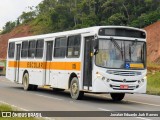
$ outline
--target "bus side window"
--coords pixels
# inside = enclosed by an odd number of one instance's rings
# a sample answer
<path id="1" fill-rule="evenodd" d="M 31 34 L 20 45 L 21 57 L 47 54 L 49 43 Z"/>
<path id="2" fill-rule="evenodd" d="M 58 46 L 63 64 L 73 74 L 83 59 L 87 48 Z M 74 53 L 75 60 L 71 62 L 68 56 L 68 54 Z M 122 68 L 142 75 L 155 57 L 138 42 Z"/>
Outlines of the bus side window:
<path id="1" fill-rule="evenodd" d="M 79 57 L 80 53 L 81 38 L 81 36 L 80 35 L 76 35 L 74 36 L 69 36 L 68 39 L 67 53 L 67 57 Z"/>
<path id="2" fill-rule="evenodd" d="M 22 43 L 21 56 L 23 58 L 27 58 L 28 54 L 28 41 L 25 41 L 23 42 Z"/>
<path id="3" fill-rule="evenodd" d="M 66 51 L 67 41 L 66 37 L 62 37 L 64 38 L 56 38 L 55 41 L 54 53 L 54 57 L 64 58 L 65 56 Z"/>
<path id="4" fill-rule="evenodd" d="M 44 57 L 43 56 L 43 52 L 44 44 L 44 40 L 42 39 L 38 40 L 37 39 L 36 48 L 36 52 L 35 57 L 40 58 Z"/>
<path id="5" fill-rule="evenodd" d="M 8 56 L 10 58 L 14 58 L 15 46 L 15 42 L 11 42 L 9 43 Z"/>
<path id="6" fill-rule="evenodd" d="M 33 41 L 29 41 L 29 46 L 28 57 L 33 58 L 35 57 L 35 53 L 36 41 L 34 39 Z"/>

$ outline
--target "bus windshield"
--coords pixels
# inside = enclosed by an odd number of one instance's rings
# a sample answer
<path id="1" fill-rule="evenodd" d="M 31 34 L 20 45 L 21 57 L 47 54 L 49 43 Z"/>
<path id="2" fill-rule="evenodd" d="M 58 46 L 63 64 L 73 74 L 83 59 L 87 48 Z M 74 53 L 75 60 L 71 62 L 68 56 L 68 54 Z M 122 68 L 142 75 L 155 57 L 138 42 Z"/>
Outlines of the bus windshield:
<path id="1" fill-rule="evenodd" d="M 99 39 L 99 49 L 97 54 L 96 55 L 96 65 L 99 66 L 109 68 L 118 68 L 125 69 L 126 67 L 126 64 L 130 65 L 133 64 L 137 67 L 135 68 L 138 69 L 137 65 L 138 65 L 142 66 L 138 68 L 142 68 L 141 69 L 145 67 L 145 61 L 146 51 L 145 53 L 146 46 L 145 48 L 146 43 L 141 41 L 133 40 L 134 41 L 121 40 L 109 39 L 111 40 L 105 39 Z M 129 68 L 134 69 L 134 65 L 127 67 L 128 70 Z M 133 68 L 131 68 L 132 66 Z"/>

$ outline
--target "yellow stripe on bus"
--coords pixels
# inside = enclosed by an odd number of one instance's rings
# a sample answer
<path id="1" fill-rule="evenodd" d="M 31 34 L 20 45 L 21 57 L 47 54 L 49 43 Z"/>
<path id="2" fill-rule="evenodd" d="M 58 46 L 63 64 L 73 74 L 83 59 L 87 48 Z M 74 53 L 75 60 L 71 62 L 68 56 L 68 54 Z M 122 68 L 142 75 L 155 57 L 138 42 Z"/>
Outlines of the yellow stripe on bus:
<path id="1" fill-rule="evenodd" d="M 144 65 L 140 63 L 132 63 L 131 65 L 130 63 L 130 68 L 144 68 Z"/>
<path id="2" fill-rule="evenodd" d="M 24 61 L 20 61 L 19 64 L 19 68 L 29 68 L 40 69 L 44 69 L 59 70 L 80 70 L 81 63 L 79 62 L 31 62 L 27 61 L 29 62 Z M 8 63 L 8 67 L 14 67 L 14 68 L 18 67 L 18 63 L 15 61 L 9 61 Z"/>
<path id="3" fill-rule="evenodd" d="M 16 67 L 17 66 L 15 61 L 9 61 L 8 63 L 8 67 Z"/>

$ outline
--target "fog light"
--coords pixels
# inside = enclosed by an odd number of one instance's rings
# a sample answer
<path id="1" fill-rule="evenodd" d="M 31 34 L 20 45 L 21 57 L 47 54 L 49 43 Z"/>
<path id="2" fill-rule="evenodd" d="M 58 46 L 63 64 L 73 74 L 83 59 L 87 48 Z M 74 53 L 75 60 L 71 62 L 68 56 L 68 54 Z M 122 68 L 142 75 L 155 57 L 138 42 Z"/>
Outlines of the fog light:
<path id="1" fill-rule="evenodd" d="M 139 85 L 141 82 L 139 79 L 138 81 Z"/>
<path id="2" fill-rule="evenodd" d="M 144 79 L 140 80 L 143 82 L 144 82 Z"/>
<path id="3" fill-rule="evenodd" d="M 110 79 L 105 80 L 108 82 L 110 82 Z"/>
<path id="4" fill-rule="evenodd" d="M 102 77 L 102 80 L 105 80 L 105 77 Z"/>

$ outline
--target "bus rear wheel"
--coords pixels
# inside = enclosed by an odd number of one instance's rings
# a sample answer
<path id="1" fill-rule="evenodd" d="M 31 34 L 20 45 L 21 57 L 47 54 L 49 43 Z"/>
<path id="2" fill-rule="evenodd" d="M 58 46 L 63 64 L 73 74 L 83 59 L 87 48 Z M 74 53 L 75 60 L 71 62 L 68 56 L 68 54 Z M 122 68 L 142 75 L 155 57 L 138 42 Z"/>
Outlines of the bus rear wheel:
<path id="1" fill-rule="evenodd" d="M 33 87 L 30 83 L 29 85 L 29 77 L 28 73 L 25 73 L 23 77 L 23 87 L 25 91 L 31 90 Z"/>
<path id="2" fill-rule="evenodd" d="M 120 101 L 124 98 L 125 94 L 126 93 L 110 93 L 111 96 L 113 101 Z"/>
<path id="3" fill-rule="evenodd" d="M 84 92 L 79 90 L 79 83 L 77 78 L 75 77 L 71 80 L 70 89 L 70 94 L 73 99 L 78 100 L 82 99 L 84 95 Z"/>

